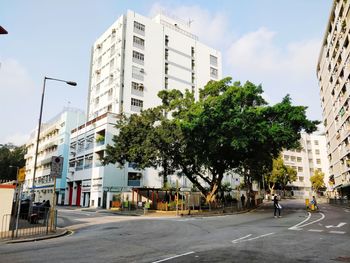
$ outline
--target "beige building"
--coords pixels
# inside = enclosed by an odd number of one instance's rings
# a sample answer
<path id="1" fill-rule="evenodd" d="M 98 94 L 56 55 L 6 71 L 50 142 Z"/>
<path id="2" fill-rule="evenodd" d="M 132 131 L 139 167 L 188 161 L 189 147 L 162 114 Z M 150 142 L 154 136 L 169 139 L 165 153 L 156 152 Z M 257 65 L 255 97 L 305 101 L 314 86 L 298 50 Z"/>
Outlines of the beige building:
<path id="1" fill-rule="evenodd" d="M 350 22 L 350 13 L 349 11 L 350 1 L 339 0 L 335 0 L 333 4 L 318 61 L 317 68 L 317 73 L 320 89 L 321 103 L 323 111 L 323 122 L 325 127 L 327 143 L 327 151 L 330 168 L 330 178 L 334 183 L 335 188 L 343 195 L 349 192 L 350 186 L 350 123 L 349 105 L 350 101 L 350 82 L 349 78 L 350 70 L 350 60 L 349 56 L 350 48 L 349 44 L 350 38 L 349 34 Z"/>
<path id="2" fill-rule="evenodd" d="M 326 143 L 326 139 L 324 135 L 319 135 L 302 133 L 300 141 L 301 149 L 295 150 L 288 150 L 282 152 L 284 163 L 288 166 L 294 168 L 297 172 L 297 180 L 288 186 L 292 189 L 295 196 L 303 196 L 307 197 L 312 195 L 312 190 L 311 185 L 310 178 L 317 169 L 325 174 L 324 181 L 326 187 L 328 191 L 332 189 L 329 183 L 329 164 L 327 156 Z"/>

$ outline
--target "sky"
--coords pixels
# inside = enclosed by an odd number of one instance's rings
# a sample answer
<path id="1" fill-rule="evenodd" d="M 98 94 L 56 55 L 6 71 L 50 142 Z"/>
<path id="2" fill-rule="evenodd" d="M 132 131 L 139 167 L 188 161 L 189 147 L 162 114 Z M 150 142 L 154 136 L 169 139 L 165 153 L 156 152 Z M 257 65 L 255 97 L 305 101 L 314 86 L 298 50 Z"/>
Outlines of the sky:
<path id="1" fill-rule="evenodd" d="M 0 144 L 10 143 L 21 145 L 26 142 L 38 123 L 43 82 L 44 76 L 78 82 L 78 86 L 72 87 L 56 81 L 47 81 L 43 113 L 43 122 L 47 121 L 68 106 L 86 110 L 91 49 L 94 42 L 117 18 L 129 9 L 142 15 L 152 17 L 161 11 L 187 21 L 192 20 L 191 28 L 201 42 L 221 51 L 223 60 L 223 77 L 230 76 L 236 81 L 244 82 L 248 80 L 263 87 L 265 99 L 271 104 L 279 103 L 286 94 L 290 94 L 294 104 L 308 106 L 307 117 L 313 120 L 321 120 L 322 114 L 316 71 L 317 61 L 333 0 L 214 0 L 210 1 L 180 0 L 159 1 L 143 0 L 30 0 L 0 0 L 0 25 L 8 31 L 9 35 L 0 35 Z"/>

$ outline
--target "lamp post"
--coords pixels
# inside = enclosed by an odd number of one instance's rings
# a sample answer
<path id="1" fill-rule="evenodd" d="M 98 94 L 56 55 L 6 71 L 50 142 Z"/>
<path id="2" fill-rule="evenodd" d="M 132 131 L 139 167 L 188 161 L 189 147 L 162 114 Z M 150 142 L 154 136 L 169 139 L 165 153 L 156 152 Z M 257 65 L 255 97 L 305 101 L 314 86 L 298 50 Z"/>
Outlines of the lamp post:
<path id="1" fill-rule="evenodd" d="M 34 160 L 34 166 L 33 175 L 32 179 L 33 179 L 32 183 L 31 198 L 31 208 L 32 206 L 32 205 L 35 200 L 35 181 L 36 173 L 37 161 L 38 149 L 40 137 L 41 123 L 42 119 L 42 115 L 44 99 L 45 92 L 46 80 L 51 80 L 65 83 L 72 86 L 76 86 L 77 84 L 76 82 L 68 81 L 54 78 L 46 77 L 47 76 L 44 77 L 43 88 L 42 93 L 40 110 L 38 126 L 37 137 L 36 142 L 36 146 Z"/>
<path id="2" fill-rule="evenodd" d="M 18 233 L 19 216 L 20 212 L 21 198 L 20 200 L 21 192 L 21 186 L 19 187 L 18 177 L 19 177 L 18 171 L 19 173 L 19 167 L 17 166 L 13 166 L 11 165 L 8 167 L 12 168 L 16 168 L 16 194 L 15 211 L 17 212 L 16 217 L 15 223 L 15 227 L 12 227 L 12 239 L 14 236 L 14 231 L 16 231 L 16 238 Z"/>

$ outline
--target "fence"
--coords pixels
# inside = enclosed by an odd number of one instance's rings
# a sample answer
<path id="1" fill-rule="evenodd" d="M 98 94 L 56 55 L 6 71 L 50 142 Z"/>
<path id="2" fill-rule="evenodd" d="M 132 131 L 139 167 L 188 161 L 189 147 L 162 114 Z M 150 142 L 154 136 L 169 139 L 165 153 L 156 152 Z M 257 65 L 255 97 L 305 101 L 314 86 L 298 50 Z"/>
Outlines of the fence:
<path id="1" fill-rule="evenodd" d="M 40 236 L 47 235 L 52 232 L 56 232 L 57 220 L 57 210 L 53 210 L 49 208 L 33 209 L 32 213 L 21 214 L 17 217 L 16 213 L 4 215 L 0 223 L 0 239 L 11 239 L 28 238 Z"/>

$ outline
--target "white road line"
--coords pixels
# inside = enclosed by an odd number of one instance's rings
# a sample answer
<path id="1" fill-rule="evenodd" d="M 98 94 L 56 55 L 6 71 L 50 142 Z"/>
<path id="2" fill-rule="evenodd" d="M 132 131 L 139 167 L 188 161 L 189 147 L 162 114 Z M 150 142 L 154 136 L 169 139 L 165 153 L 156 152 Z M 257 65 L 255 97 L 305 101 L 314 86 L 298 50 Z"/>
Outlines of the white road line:
<path id="1" fill-rule="evenodd" d="M 334 227 L 339 228 L 347 224 L 348 223 L 342 222 L 340 223 L 336 226 L 330 225 L 326 226 L 326 228 L 336 228 Z"/>
<path id="2" fill-rule="evenodd" d="M 249 241 L 257 239 L 263 237 L 275 234 L 276 233 L 269 233 L 267 234 L 261 235 L 256 237 L 245 240 L 242 242 L 246 241 Z"/>
<path id="3" fill-rule="evenodd" d="M 325 216 L 323 213 L 319 213 L 321 214 L 321 218 L 320 218 L 309 223 L 300 225 L 298 226 L 299 228 L 307 226 L 313 224 L 322 220 L 326 217 Z"/>
<path id="4" fill-rule="evenodd" d="M 299 223 L 287 229 L 292 230 L 297 230 L 299 225 L 303 224 L 303 223 L 308 221 L 311 217 L 311 213 L 309 211 L 308 213 L 308 217 L 306 219 Z"/>
<path id="5" fill-rule="evenodd" d="M 238 241 L 232 243 L 236 244 L 241 242 L 242 244 L 243 242 L 255 240 L 263 237 L 275 234 L 276 233 L 270 233 L 262 235 L 252 238 L 243 240 L 236 240 Z M 246 238 L 247 237 L 244 237 L 240 239 Z"/>
<path id="6" fill-rule="evenodd" d="M 344 234 L 347 232 L 341 231 L 329 231 L 329 233 L 336 234 Z"/>
<path id="7" fill-rule="evenodd" d="M 344 212 L 350 212 L 350 210 L 346 209 L 345 208 Z"/>
<path id="8" fill-rule="evenodd" d="M 243 237 L 233 240 L 232 239 L 232 243 L 236 243 L 236 242 L 249 237 L 253 234 L 248 234 L 250 235 L 247 235 Z"/>
<path id="9" fill-rule="evenodd" d="M 176 255 L 171 257 L 156 261 L 152 262 L 153 263 L 157 263 L 166 261 L 176 258 L 187 255 L 195 253 L 194 251 L 190 251 L 192 252 L 183 253 L 185 254 Z"/>
<path id="10" fill-rule="evenodd" d="M 317 229 L 310 229 L 307 231 L 314 232 L 323 232 L 323 230 Z"/>

